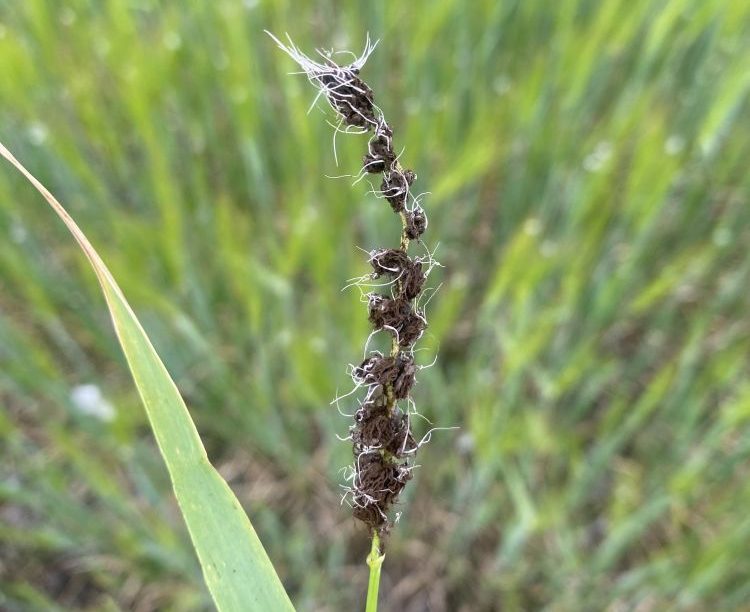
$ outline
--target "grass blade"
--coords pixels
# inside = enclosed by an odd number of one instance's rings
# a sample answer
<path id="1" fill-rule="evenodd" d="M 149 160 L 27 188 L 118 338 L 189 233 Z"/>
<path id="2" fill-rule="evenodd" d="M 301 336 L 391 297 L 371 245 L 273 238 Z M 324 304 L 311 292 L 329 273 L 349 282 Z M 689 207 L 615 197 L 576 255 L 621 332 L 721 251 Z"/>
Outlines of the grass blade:
<path id="1" fill-rule="evenodd" d="M 23 174 L 43 196 L 69 229 L 93 267 L 102 289 L 119 339 L 171 478 L 175 494 L 200 561 L 206 583 L 219 610 L 293 610 L 292 605 L 267 555 L 248 518 L 230 488 L 209 462 L 195 426 L 175 385 L 113 277 L 93 247 L 68 213 L 54 197 L 1 143 L 0 153 Z"/>

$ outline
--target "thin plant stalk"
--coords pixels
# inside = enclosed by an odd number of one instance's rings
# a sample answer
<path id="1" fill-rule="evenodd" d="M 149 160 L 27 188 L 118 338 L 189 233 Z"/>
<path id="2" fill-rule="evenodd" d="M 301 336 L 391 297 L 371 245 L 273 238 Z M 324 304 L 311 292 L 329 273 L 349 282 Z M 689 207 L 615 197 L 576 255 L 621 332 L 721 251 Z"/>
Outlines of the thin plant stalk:
<path id="1" fill-rule="evenodd" d="M 381 554 L 380 547 L 380 537 L 375 531 L 373 534 L 371 551 L 367 558 L 367 563 L 370 569 L 368 589 L 366 604 L 366 612 L 377 612 L 378 604 L 378 595 L 382 564 L 386 554 Z"/>

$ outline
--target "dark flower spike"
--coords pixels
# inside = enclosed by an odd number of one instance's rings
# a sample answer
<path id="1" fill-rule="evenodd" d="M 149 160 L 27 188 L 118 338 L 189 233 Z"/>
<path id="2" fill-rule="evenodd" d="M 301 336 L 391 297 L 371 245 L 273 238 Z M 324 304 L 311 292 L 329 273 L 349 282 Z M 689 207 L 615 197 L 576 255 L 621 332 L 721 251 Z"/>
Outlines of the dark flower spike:
<path id="1" fill-rule="evenodd" d="M 428 441 L 432 430 L 417 443 L 411 431 L 411 416 L 417 414 L 411 394 L 417 371 L 424 366 L 415 366 L 413 347 L 427 327 L 424 311 L 418 306 L 428 274 L 437 263 L 428 250 L 428 258 L 408 256 L 409 241 L 420 240 L 427 227 L 427 218 L 418 198 L 412 195 L 411 188 L 417 177 L 414 172 L 401 166 L 393 142 L 393 130 L 374 101 L 373 90 L 360 78 L 360 71 L 377 44 L 368 37 L 363 52 L 348 65 L 339 65 L 333 61 L 333 53 L 317 51 L 323 61 L 315 61 L 301 52 L 288 37 L 285 44 L 269 33 L 278 46 L 292 58 L 319 92 L 313 104 L 323 95 L 340 120 L 335 132 L 371 134 L 356 183 L 369 174 L 382 174 L 380 188 L 374 195 L 387 201 L 401 219 L 402 227 L 399 248 L 381 248 L 370 251 L 369 257 L 372 273 L 351 281 L 362 291 L 374 332 L 385 331 L 392 336 L 391 354 L 367 353 L 368 341 L 365 345 L 365 359 L 350 370 L 355 390 L 334 400 L 335 404 L 356 392 L 363 392 L 349 430 L 355 459 L 348 474 L 345 497 L 353 508 L 353 515 L 364 523 L 383 540 L 391 530 L 392 524 L 389 513 L 412 474 L 415 455 L 420 446 Z M 364 292 L 363 287 L 390 287 L 391 295 Z M 406 412 L 398 403 L 406 402 Z M 383 283 L 371 283 L 376 279 L 383 279 Z"/>

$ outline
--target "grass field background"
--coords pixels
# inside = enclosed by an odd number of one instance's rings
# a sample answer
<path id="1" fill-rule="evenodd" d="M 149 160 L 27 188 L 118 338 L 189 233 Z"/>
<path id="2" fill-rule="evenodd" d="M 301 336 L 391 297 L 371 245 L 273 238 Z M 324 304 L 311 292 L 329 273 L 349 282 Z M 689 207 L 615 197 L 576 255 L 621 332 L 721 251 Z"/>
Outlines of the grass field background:
<path id="1" fill-rule="evenodd" d="M 436 366 L 420 373 L 414 398 L 435 426 L 461 428 L 434 434 L 399 508 L 403 513 L 389 545 L 381 589 L 383 610 L 736 610 L 750 601 L 750 252 L 750 4 L 740 0 L 634 0 L 339 2 L 195 2 L 0 1 L 0 139 L 67 205 L 123 287 L 186 400 L 212 459 L 243 502 L 294 601 L 301 610 L 359 610 L 364 599 L 369 541 L 339 503 L 341 470 L 352 451 L 335 437 L 349 425 L 328 402 L 349 384 L 345 364 L 359 360 L 369 323 L 356 291 L 340 291 L 348 279 L 368 271 L 362 249 L 395 245 L 400 226 L 386 205 L 349 181 L 324 177 L 358 171 L 365 137 L 338 137 L 338 169 L 325 112 L 305 113 L 315 93 L 262 30 L 290 33 L 299 46 L 361 50 L 367 32 L 382 41 L 362 73 L 394 128 L 405 166 L 416 168 L 430 219 L 428 243 L 445 267 L 432 280 L 443 286 L 428 307 L 430 326 L 417 359 Z M 30 187 L 3 164 L 0 174 L 0 609 L 205 610 L 210 601 L 141 406 L 117 345 L 97 283 L 64 229 Z"/>

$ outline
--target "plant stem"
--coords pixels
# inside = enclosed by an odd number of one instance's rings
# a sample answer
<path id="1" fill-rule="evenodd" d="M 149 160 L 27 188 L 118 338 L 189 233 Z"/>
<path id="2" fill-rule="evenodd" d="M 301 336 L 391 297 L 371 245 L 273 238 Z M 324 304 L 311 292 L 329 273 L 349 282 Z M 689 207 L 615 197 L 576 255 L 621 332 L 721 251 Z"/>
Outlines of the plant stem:
<path id="1" fill-rule="evenodd" d="M 407 252 L 409 244 L 409 239 L 407 235 L 407 218 L 406 213 L 402 211 L 400 215 L 402 222 L 402 231 L 400 247 L 404 252 Z"/>
<path id="2" fill-rule="evenodd" d="M 367 558 L 367 563 L 370 568 L 369 583 L 366 604 L 366 612 L 377 612 L 378 602 L 378 595 L 381 570 L 382 565 L 385 555 L 380 555 L 380 540 L 377 532 L 373 532 L 372 547 L 370 553 Z"/>

